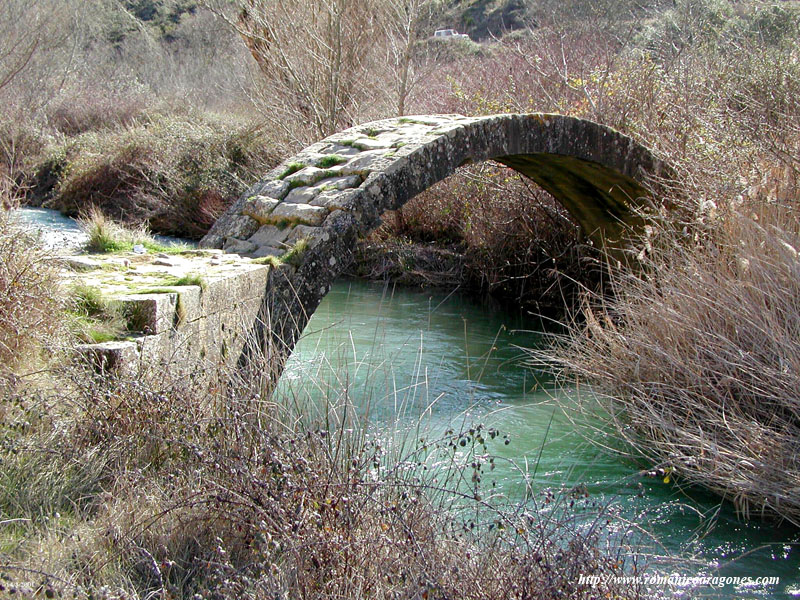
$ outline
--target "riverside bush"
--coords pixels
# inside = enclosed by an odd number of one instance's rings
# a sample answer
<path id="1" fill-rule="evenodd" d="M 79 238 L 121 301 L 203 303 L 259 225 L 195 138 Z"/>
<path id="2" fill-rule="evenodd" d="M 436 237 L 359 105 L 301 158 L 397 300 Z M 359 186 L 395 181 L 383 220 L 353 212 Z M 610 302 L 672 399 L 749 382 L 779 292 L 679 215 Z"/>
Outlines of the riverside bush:
<path id="1" fill-rule="evenodd" d="M 584 399 L 584 407 L 593 412 L 599 404 L 614 426 L 613 431 L 649 462 L 673 470 L 680 482 L 701 484 L 733 502 L 745 516 L 771 514 L 800 525 L 800 466 L 795 449 L 800 430 L 800 304 L 800 215 L 797 204 L 745 204 L 713 220 L 703 234 L 696 237 L 670 229 L 656 234 L 640 273 L 615 273 L 613 296 L 588 303 L 584 308 L 585 322 L 576 324 L 556 356 L 574 377 L 593 383 L 600 396 Z"/>
<path id="2" fill-rule="evenodd" d="M 6 371 L 12 372 L 18 367 L 24 368 L 36 363 L 36 356 L 44 343 L 51 342 L 61 331 L 61 322 L 53 315 L 59 315 L 60 309 L 56 271 L 51 265 L 46 253 L 36 247 L 35 240 L 15 227 L 9 211 L 0 207 L 0 376 Z"/>
<path id="3" fill-rule="evenodd" d="M 112 218 L 135 224 L 148 223 L 153 232 L 192 238 L 200 238 L 224 210 L 266 166 L 273 161 L 263 129 L 235 117 L 197 111 L 156 113 L 128 127 L 89 131 L 64 140 L 63 145 L 50 151 L 51 158 L 42 162 L 42 169 L 55 174 L 56 184 L 46 205 L 75 216 L 94 205 Z"/>
<path id="4" fill-rule="evenodd" d="M 608 574 L 632 565 L 627 547 L 606 526 L 614 508 L 545 493 L 546 511 L 534 512 L 535 502 L 525 505 L 483 496 L 475 474 L 488 465 L 487 441 L 496 434 L 479 426 L 396 448 L 349 418 L 347 391 L 337 390 L 342 405 L 332 403 L 316 417 L 302 410 L 303 389 L 268 399 L 264 394 L 265 376 L 218 372 L 209 386 L 193 377 L 144 372 L 121 378 L 74 366 L 58 372 L 59 388 L 50 393 L 9 386 L 1 391 L 12 410 L 0 413 L 7 441 L 0 449 L 0 520 L 18 525 L 1 531 L 4 586 L 22 595 L 40 590 L 78 597 L 138 598 L 154 597 L 222 599 L 248 597 L 369 598 L 594 598 L 598 592 L 621 598 L 643 597 L 643 591 L 628 584 L 581 584 L 579 575 Z M 597 510 L 596 520 L 577 525 Z"/>

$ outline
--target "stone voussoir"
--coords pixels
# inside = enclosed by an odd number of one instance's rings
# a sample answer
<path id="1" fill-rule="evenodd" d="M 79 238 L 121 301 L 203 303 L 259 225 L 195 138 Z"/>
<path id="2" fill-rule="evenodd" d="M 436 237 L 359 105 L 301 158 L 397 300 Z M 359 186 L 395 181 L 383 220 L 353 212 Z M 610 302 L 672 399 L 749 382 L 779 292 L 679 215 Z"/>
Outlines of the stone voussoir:
<path id="1" fill-rule="evenodd" d="M 265 246 L 278 247 L 288 238 L 290 231 L 288 228 L 279 228 L 274 225 L 268 224 L 261 227 L 248 241 L 249 241 L 259 247 Z"/>
<path id="2" fill-rule="evenodd" d="M 296 223 L 310 225 L 321 225 L 329 212 L 327 208 L 305 204 L 291 204 L 283 203 L 276 208 L 270 216 L 273 222 L 279 223 L 282 222 Z"/>
<path id="3" fill-rule="evenodd" d="M 226 239 L 223 248 L 227 253 L 242 254 L 247 254 L 253 252 L 257 248 L 256 244 L 249 241 L 231 237 Z"/>
<path id="4" fill-rule="evenodd" d="M 313 186 L 302 186 L 293 189 L 288 193 L 284 201 L 286 204 L 309 204 L 316 196 L 321 191 L 319 187 Z"/>
<path id="5" fill-rule="evenodd" d="M 324 169 L 313 166 L 308 166 L 301 169 L 296 172 L 286 176 L 283 181 L 288 183 L 289 187 L 297 187 L 303 185 L 312 185 L 321 179 L 325 178 L 331 169 Z"/>
<path id="6" fill-rule="evenodd" d="M 280 204 L 280 200 L 262 195 L 257 195 L 249 198 L 245 201 L 242 209 L 242 213 L 260 223 L 268 222 L 270 213 Z"/>
<path id="7" fill-rule="evenodd" d="M 336 190 L 328 190 L 320 192 L 310 203 L 310 205 L 324 207 L 330 210 L 352 210 L 357 203 L 357 200 L 361 193 L 361 189 L 354 189 Z"/>

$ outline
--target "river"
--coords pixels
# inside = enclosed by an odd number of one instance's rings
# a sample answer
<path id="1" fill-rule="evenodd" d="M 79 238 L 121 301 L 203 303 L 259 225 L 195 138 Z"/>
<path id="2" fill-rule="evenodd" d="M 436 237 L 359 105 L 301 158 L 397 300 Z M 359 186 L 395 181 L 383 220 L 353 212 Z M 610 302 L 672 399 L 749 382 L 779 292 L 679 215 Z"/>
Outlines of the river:
<path id="1" fill-rule="evenodd" d="M 797 530 L 768 523 L 740 521 L 730 506 L 701 491 L 679 492 L 671 482 L 641 476 L 640 466 L 616 454 L 602 451 L 579 433 L 561 408 L 578 390 L 557 387 L 547 373 L 535 372 L 527 364 L 523 348 L 541 347 L 547 340 L 535 332 L 542 327 L 538 320 L 515 315 L 459 295 L 424 292 L 359 281 L 339 280 L 314 314 L 285 371 L 282 385 L 313 389 L 318 402 L 340 396 L 347 387 L 350 399 L 377 429 L 392 431 L 404 439 L 406 427 L 417 429 L 420 420 L 430 436 L 480 423 L 501 432 L 489 449 L 500 458 L 492 475 L 503 495 L 521 501 L 529 484 L 533 491 L 571 489 L 582 485 L 597 502 L 613 502 L 625 517 L 645 527 L 669 554 L 696 559 L 691 565 L 678 565 L 661 572 L 687 576 L 699 573 L 729 577 L 780 576 L 780 584 L 763 589 L 734 585 L 690 591 L 675 590 L 676 597 L 733 598 L 800 598 L 800 553 Z"/>

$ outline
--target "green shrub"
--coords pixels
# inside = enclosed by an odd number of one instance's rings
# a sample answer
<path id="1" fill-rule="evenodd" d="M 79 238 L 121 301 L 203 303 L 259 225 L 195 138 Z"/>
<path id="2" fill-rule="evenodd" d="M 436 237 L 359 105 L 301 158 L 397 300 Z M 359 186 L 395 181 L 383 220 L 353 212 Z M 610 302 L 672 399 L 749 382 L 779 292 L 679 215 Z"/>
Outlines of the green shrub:
<path id="1" fill-rule="evenodd" d="M 100 210 L 96 207 L 91 207 L 88 212 L 82 215 L 78 221 L 88 238 L 87 249 L 92 252 L 103 253 L 129 252 L 137 245 L 141 245 L 150 252 L 171 253 L 178 253 L 188 249 L 188 245 L 176 244 L 164 244 L 155 240 L 145 226 L 127 227 L 111 220 Z"/>
<path id="2" fill-rule="evenodd" d="M 97 288 L 81 284 L 71 286 L 67 295 L 66 311 L 71 320 L 73 334 L 82 342 L 91 343 L 97 343 L 119 339 L 126 329 L 125 317 L 121 312 L 118 304 L 110 300 Z"/>

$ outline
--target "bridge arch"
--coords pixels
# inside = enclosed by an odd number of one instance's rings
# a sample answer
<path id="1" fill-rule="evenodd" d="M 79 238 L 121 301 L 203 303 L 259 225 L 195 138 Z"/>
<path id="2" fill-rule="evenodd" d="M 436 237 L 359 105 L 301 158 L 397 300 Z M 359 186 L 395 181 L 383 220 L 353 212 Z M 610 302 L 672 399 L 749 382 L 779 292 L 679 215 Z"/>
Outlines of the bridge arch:
<path id="1" fill-rule="evenodd" d="M 647 148 L 611 129 L 586 120 L 551 114 L 481 116 L 440 115 L 393 118 L 360 125 L 326 138 L 280 164 L 250 189 L 215 223 L 200 245 L 256 258 L 273 256 L 278 259 L 271 273 L 256 333 L 260 344 L 275 358 L 286 357 L 335 278 L 350 264 L 358 237 L 379 226 L 382 213 L 395 209 L 467 163 L 494 160 L 525 174 L 560 201 L 594 244 L 620 248 L 624 227 L 640 224 L 635 209 L 648 199 L 647 182 L 663 175 L 667 168 Z"/>

